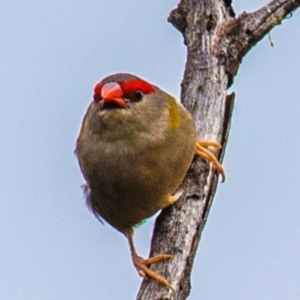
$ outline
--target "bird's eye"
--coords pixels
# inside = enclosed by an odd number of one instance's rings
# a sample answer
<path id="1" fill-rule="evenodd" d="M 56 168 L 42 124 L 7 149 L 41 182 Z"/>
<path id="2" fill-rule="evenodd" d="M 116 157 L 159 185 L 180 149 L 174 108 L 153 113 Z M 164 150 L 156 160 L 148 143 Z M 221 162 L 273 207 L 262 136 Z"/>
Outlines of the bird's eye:
<path id="1" fill-rule="evenodd" d="M 135 91 L 135 100 L 138 102 L 142 100 L 144 95 L 144 92 L 143 94 L 142 90 L 139 89 Z"/>

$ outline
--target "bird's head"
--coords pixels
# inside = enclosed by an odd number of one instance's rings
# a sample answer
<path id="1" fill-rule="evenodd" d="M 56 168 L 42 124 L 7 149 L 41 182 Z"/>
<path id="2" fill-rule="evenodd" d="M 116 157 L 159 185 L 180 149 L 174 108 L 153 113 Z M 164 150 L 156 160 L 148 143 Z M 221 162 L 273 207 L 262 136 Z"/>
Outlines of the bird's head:
<path id="1" fill-rule="evenodd" d="M 134 103 L 141 102 L 145 95 L 151 94 L 155 92 L 154 86 L 144 80 L 130 74 L 120 74 L 122 73 L 113 75 L 107 77 L 95 85 L 94 90 L 94 103 L 98 104 L 101 109 L 119 108 L 123 109 L 128 108 Z"/>
<path id="2" fill-rule="evenodd" d="M 118 73 L 110 76 L 103 79 L 95 85 L 93 100 L 84 119 L 83 124 L 84 133 L 90 133 L 96 135 L 108 135 L 107 139 L 112 137 L 115 139 L 130 135 L 138 134 L 138 132 L 145 132 L 150 135 L 164 130 L 164 128 L 176 128 L 179 124 L 178 106 L 175 99 L 156 86 L 134 75 L 122 73 Z"/>

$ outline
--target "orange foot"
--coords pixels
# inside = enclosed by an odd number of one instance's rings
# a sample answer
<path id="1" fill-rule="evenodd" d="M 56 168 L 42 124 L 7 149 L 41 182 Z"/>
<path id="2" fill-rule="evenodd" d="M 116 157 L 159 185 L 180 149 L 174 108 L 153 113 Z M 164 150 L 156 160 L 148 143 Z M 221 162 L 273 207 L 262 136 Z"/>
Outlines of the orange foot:
<path id="1" fill-rule="evenodd" d="M 174 291 L 174 289 L 170 283 L 163 277 L 159 275 L 155 272 L 148 268 L 148 266 L 159 261 L 167 259 L 172 259 L 172 255 L 166 254 L 159 254 L 155 256 L 145 259 L 139 256 L 135 253 L 133 253 L 132 256 L 133 263 L 137 270 L 139 275 L 143 277 L 149 276 L 150 277 Z"/>
<path id="2" fill-rule="evenodd" d="M 211 146 L 218 150 L 222 148 L 222 147 L 219 143 L 212 141 L 204 140 L 200 140 L 196 142 L 196 149 L 195 151 L 198 156 L 200 156 L 209 161 L 212 162 L 218 173 L 219 174 L 220 174 L 222 178 L 222 182 L 226 181 L 225 180 L 225 173 L 224 169 L 214 154 L 213 154 L 207 149 L 206 148 Z"/>

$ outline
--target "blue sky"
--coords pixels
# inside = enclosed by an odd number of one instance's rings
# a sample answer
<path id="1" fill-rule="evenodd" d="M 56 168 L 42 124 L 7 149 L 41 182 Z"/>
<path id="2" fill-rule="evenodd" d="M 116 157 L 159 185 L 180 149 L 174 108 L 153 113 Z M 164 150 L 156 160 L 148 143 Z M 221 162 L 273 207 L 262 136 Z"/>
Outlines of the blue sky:
<path id="1" fill-rule="evenodd" d="M 185 48 L 180 34 L 166 21 L 169 11 L 176 6 L 177 1 L 104 0 L 100 1 L 60 1 L 12 0 L 3 2 L 0 14 L 0 83 L 2 98 L 0 105 L 0 162 L 1 166 L 0 181 L 1 194 L 0 201 L 0 300 L 61 299 L 68 300 L 91 299 L 134 299 L 141 281 L 132 264 L 126 240 L 123 236 L 108 225 L 102 226 L 85 207 L 80 187 L 83 182 L 73 151 L 81 120 L 90 101 L 94 84 L 104 76 L 119 71 L 135 73 L 162 87 L 178 98 L 185 60 Z M 193 270 L 191 299 L 216 299 L 245 300 L 256 299 L 291 300 L 300 298 L 300 196 L 300 134 L 299 39 L 300 18 L 297 12 L 270 33 L 276 47 L 271 47 L 267 37 L 249 52 L 241 66 L 231 90 L 236 91 L 236 101 L 231 132 L 224 162 L 228 180 L 219 186 L 202 239 Z M 137 230 L 135 235 L 136 247 L 141 255 L 147 256 L 153 224 L 153 217 Z M 264 5 L 263 1 L 240 1 L 234 1 L 235 11 L 252 10 Z"/>

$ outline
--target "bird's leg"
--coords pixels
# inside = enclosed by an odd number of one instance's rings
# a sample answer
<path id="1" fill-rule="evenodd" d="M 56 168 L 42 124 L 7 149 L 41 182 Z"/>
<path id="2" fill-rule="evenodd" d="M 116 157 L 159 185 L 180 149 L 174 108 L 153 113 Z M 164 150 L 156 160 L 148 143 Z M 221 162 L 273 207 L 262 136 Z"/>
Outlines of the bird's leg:
<path id="1" fill-rule="evenodd" d="M 217 172 L 221 175 L 223 183 L 225 180 L 225 173 L 224 169 L 214 154 L 213 154 L 207 149 L 206 148 L 211 146 L 212 147 L 216 148 L 218 150 L 222 148 L 222 146 L 218 143 L 213 141 L 203 140 L 198 140 L 196 143 L 196 149 L 195 151 L 197 155 L 213 163 L 214 167 L 215 167 Z"/>
<path id="2" fill-rule="evenodd" d="M 124 232 L 128 240 L 132 258 L 133 263 L 138 272 L 138 274 L 142 277 L 150 276 L 148 277 L 150 277 L 174 291 L 174 289 L 170 283 L 164 278 L 148 268 L 148 266 L 159 261 L 167 259 L 172 259 L 172 255 L 166 254 L 159 254 L 154 256 L 147 259 L 145 259 L 139 256 L 136 251 L 134 246 L 133 239 L 133 233 L 132 229 L 131 229 Z"/>

